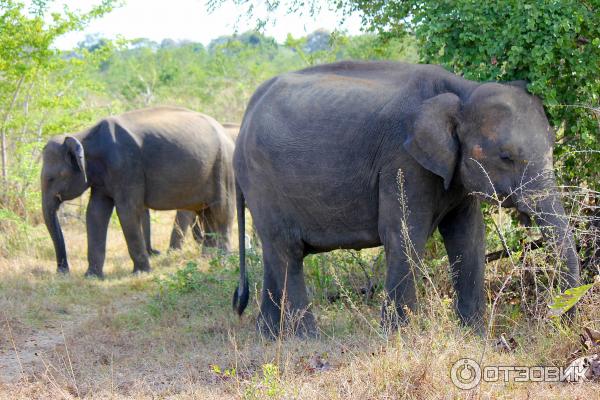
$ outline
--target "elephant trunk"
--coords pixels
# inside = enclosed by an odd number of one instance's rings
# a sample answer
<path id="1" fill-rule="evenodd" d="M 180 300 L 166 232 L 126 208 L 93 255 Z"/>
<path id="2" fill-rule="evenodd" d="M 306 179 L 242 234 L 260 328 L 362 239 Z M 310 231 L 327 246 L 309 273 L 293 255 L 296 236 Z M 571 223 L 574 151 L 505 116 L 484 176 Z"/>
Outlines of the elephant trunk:
<path id="1" fill-rule="evenodd" d="M 64 238 L 61 229 L 57 214 L 58 209 L 61 203 L 58 197 L 44 194 L 43 197 L 43 214 L 45 223 L 53 242 L 57 261 L 57 272 L 68 273 L 69 269 Z"/>
<path id="2" fill-rule="evenodd" d="M 521 196 L 518 207 L 520 211 L 533 218 L 541 229 L 544 240 L 554 246 L 560 258 L 566 263 L 567 271 L 561 274 L 561 286 L 565 283 L 567 287 L 577 287 L 580 283 L 580 265 L 572 230 L 569 226 L 568 219 L 561 201 L 561 197 L 556 187 L 554 175 L 550 179 L 546 180 L 544 184 L 530 191 L 534 195 Z"/>

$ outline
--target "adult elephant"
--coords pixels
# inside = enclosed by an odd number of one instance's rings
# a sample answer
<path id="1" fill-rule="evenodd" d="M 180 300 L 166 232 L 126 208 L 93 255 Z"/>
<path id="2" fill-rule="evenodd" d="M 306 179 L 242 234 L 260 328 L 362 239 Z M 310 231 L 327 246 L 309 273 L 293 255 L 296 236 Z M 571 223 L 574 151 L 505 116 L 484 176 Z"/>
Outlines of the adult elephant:
<path id="1" fill-rule="evenodd" d="M 56 252 L 58 271 L 66 273 L 69 269 L 64 240 L 56 213 L 61 202 L 78 197 L 87 189 L 92 188 L 86 216 L 89 266 L 86 275 L 102 276 L 108 223 L 114 207 L 117 212 L 134 266 L 134 271 L 148 271 L 150 267 L 144 232 L 150 231 L 143 226 L 147 208 L 159 210 L 180 209 L 203 213 L 206 223 L 205 229 L 211 233 L 207 245 L 218 247 L 226 251 L 230 249 L 229 238 L 234 215 L 234 181 L 232 167 L 233 144 L 219 124 L 211 117 L 182 108 L 157 107 L 134 111 L 103 119 L 91 128 L 71 136 L 58 136 L 49 140 L 44 149 L 41 182 L 44 219 L 53 241 Z"/>
<path id="2" fill-rule="evenodd" d="M 382 312 L 385 323 L 402 323 L 406 320 L 405 307 L 415 308 L 415 265 L 429 237 L 437 227 L 443 238 L 451 265 L 458 316 L 466 323 L 481 328 L 484 309 L 484 224 L 479 202 L 497 196 L 505 207 L 516 207 L 524 216 L 533 217 L 558 246 L 568 266 L 567 283 L 571 287 L 579 282 L 579 262 L 554 178 L 552 154 L 554 136 L 540 100 L 518 85 L 472 82 L 448 72 L 439 66 L 384 62 L 339 62 L 281 75 L 262 84 L 250 99 L 234 154 L 240 233 L 244 227 L 243 207 L 246 202 L 263 245 L 264 277 L 258 325 L 262 332 L 272 335 L 279 333 L 281 311 L 279 307 L 285 291 L 286 315 L 300 334 L 314 334 L 316 326 L 309 305 L 301 264 L 305 255 L 342 248 L 359 249 L 384 245 L 387 265 L 385 287 L 387 299 Z M 240 234 L 240 285 L 234 295 L 234 306 L 241 315 L 248 301 L 248 284 L 245 270 L 244 235 Z"/>
<path id="3" fill-rule="evenodd" d="M 197 213 L 183 210 L 179 210 L 176 215 L 170 239 L 169 250 L 176 250 L 182 248 L 184 238 L 189 227 L 192 226 L 192 233 L 195 240 L 198 244 L 203 243 L 204 238 L 203 225 L 206 225 L 207 221 L 204 221 L 204 216 L 201 212 L 200 216 Z M 240 126 L 238 123 L 226 122 L 221 124 L 225 132 L 234 143 L 239 133 Z"/>

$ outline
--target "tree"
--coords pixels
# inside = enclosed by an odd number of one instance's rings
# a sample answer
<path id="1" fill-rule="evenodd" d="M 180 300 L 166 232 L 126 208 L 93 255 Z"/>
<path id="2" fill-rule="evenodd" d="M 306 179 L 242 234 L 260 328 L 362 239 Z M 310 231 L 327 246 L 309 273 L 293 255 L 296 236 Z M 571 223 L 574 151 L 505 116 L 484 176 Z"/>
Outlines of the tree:
<path id="1" fill-rule="evenodd" d="M 104 14 L 112 9 L 112 0 L 105 0 L 85 14 L 74 13 L 66 9 L 62 14 L 54 13 L 47 16 L 47 6 L 50 1 L 40 0 L 33 1 L 27 12 L 22 1 L 15 0 L 0 0 L 0 135 L 2 170 L 2 186 L 0 190 L 0 205 L 4 206 L 10 201 L 9 197 L 24 203 L 19 198 L 20 193 L 14 191 L 17 186 L 28 185 L 37 180 L 32 180 L 32 167 L 35 163 L 35 146 L 42 142 L 42 130 L 49 121 L 51 112 L 76 99 L 68 95 L 76 79 L 83 74 L 81 70 L 85 58 L 88 63 L 97 56 L 88 58 L 89 53 L 85 51 L 76 56 L 64 54 L 52 47 L 55 40 L 64 33 L 82 28 L 92 19 Z M 15 174 L 11 176 L 10 165 L 15 165 Z M 9 154 L 15 159 L 13 164 L 9 162 Z M 23 158 L 27 158 L 27 162 L 22 162 Z"/>

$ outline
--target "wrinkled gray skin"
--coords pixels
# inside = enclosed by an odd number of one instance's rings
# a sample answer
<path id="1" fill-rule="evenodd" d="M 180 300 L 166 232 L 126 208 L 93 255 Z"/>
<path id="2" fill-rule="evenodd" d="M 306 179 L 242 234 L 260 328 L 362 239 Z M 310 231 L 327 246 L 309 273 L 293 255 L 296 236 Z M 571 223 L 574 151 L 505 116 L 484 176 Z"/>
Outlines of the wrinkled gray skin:
<path id="1" fill-rule="evenodd" d="M 234 215 L 234 181 L 231 163 L 233 144 L 220 125 L 212 118 L 186 109 L 159 107 L 129 112 L 118 116 L 105 118 L 90 129 L 71 136 L 58 136 L 50 139 L 44 149 L 41 182 L 44 219 L 54 243 L 57 259 L 58 272 L 69 271 L 63 235 L 56 214 L 61 202 L 78 197 L 87 189 L 92 188 L 86 216 L 89 266 L 86 275 L 102 276 L 108 223 L 114 207 L 117 212 L 134 266 L 134 272 L 149 270 L 147 239 L 150 225 L 144 223 L 149 209 L 163 210 L 180 209 L 201 213 L 205 229 L 213 235 L 206 239 L 205 246 L 218 247 L 229 252 L 230 233 Z"/>
<path id="2" fill-rule="evenodd" d="M 190 225 L 192 225 L 192 231 L 194 239 L 198 244 L 202 244 L 204 238 L 204 234 L 202 230 L 202 218 L 197 218 L 197 213 L 183 210 L 179 210 L 176 215 L 173 228 L 170 239 L 169 250 L 174 250 L 182 248 L 184 238 Z M 221 124 L 225 132 L 234 143 L 237 138 L 240 127 L 240 125 L 236 123 L 227 122 Z M 154 250 L 151 250 L 155 253 L 158 253 Z"/>
<path id="3" fill-rule="evenodd" d="M 342 62 L 280 75 L 259 86 L 249 103 L 234 152 L 240 233 L 244 227 L 243 206 L 245 201 L 263 245 L 264 276 L 258 328 L 266 335 L 277 335 L 280 328 L 280 303 L 285 289 L 286 315 L 296 315 L 283 323 L 301 335 L 316 333 L 302 270 L 302 259 L 308 254 L 340 249 L 359 249 L 384 245 L 387 264 L 386 289 L 387 299 L 382 310 L 383 323 L 394 326 L 407 320 L 404 308 L 415 309 L 415 275 L 412 268 L 434 230 L 439 228 L 449 257 L 456 296 L 455 303 L 459 319 L 481 331 L 485 307 L 484 284 L 485 228 L 479 202 L 497 193 L 506 207 L 516 207 L 525 217 L 533 217 L 557 246 L 567 265 L 566 284 L 571 287 L 579 282 L 579 263 L 555 181 L 552 157 L 554 137 L 540 101 L 517 85 L 471 82 L 435 66 L 384 62 Z M 245 256 L 241 253 L 240 284 L 234 295 L 234 306 L 241 315 L 248 301 L 248 284 L 245 272 Z M 401 203 L 397 176 L 400 170 L 404 195 Z M 244 234 L 240 234 L 240 251 L 244 251 Z"/>

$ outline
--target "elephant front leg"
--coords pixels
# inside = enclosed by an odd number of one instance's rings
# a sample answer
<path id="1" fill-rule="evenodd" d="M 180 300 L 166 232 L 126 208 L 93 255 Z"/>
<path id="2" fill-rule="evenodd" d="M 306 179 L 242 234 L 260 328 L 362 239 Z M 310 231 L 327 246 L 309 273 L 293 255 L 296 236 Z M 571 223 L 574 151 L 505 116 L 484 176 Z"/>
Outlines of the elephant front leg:
<path id="1" fill-rule="evenodd" d="M 86 215 L 88 251 L 88 269 L 85 276 L 90 276 L 103 277 L 103 267 L 105 259 L 107 231 L 114 204 L 112 199 L 92 189 Z"/>
<path id="2" fill-rule="evenodd" d="M 473 327 L 478 333 L 483 333 L 484 329 L 483 317 L 485 309 L 484 282 L 485 252 L 485 227 L 479 201 L 473 197 L 469 197 L 444 217 L 439 226 L 439 230 L 443 237 L 450 264 L 456 297 L 455 305 L 458 315 L 462 322 Z"/>
<path id="3" fill-rule="evenodd" d="M 265 245 L 263 249 L 264 274 L 260 313 L 257 322 L 258 329 L 263 336 L 275 339 L 281 334 L 293 334 L 300 337 L 313 336 L 317 334 L 315 319 L 309 307 L 309 302 L 304 279 L 302 264 L 302 253 L 289 248 L 276 248 L 270 245 Z"/>
<path id="4" fill-rule="evenodd" d="M 129 254 L 133 261 L 134 265 L 133 273 L 150 271 L 150 266 L 143 233 L 142 222 L 142 218 L 144 213 L 144 209 L 130 204 L 121 205 L 117 203 L 116 209 L 121 224 L 128 248 Z"/>
<path id="5" fill-rule="evenodd" d="M 385 284 L 386 297 L 382 309 L 382 318 L 381 322 L 384 329 L 392 331 L 407 323 L 408 313 L 414 311 L 416 306 L 416 278 L 419 274 L 420 259 L 427 236 L 405 240 L 402 232 L 389 232 L 384 240 L 387 268 Z"/>
<path id="6" fill-rule="evenodd" d="M 150 210 L 146 208 L 146 211 L 143 217 L 142 224 L 143 222 L 143 228 L 144 236 L 146 244 L 146 249 L 149 255 L 159 255 L 160 251 L 153 249 L 151 243 L 151 221 Z"/>

